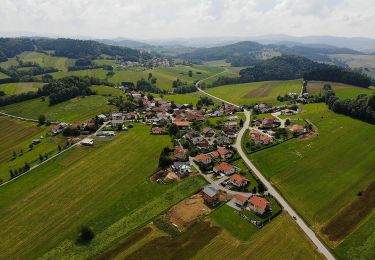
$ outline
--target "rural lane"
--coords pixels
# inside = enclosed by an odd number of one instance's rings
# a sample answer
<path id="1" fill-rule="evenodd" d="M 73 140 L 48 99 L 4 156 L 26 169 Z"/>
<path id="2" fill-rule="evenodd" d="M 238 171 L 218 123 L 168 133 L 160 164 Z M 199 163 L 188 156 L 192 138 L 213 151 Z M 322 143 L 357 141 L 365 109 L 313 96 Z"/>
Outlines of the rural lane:
<path id="1" fill-rule="evenodd" d="M 272 196 L 276 198 L 286 212 L 294 219 L 297 224 L 302 230 L 309 238 L 317 248 L 319 252 L 325 256 L 328 260 L 334 260 L 335 258 L 329 250 L 319 239 L 314 232 L 303 220 L 292 207 L 283 197 L 261 173 L 249 159 L 245 153 L 242 148 L 242 139 L 244 134 L 250 125 L 250 118 L 251 112 L 245 109 L 244 112 L 246 119 L 242 128 L 239 132 L 237 136 L 236 142 L 234 146 L 237 150 L 241 157 L 259 179 L 264 185 Z M 226 101 L 225 100 L 212 95 L 199 88 L 199 80 L 196 85 L 196 86 L 200 92 L 216 99 L 232 105 L 239 106 Z"/>

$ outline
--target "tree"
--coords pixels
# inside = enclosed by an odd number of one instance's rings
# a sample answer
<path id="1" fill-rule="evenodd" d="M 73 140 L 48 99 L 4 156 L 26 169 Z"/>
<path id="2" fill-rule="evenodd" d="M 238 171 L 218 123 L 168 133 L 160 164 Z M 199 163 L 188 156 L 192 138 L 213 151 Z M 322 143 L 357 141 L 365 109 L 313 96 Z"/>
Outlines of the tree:
<path id="1" fill-rule="evenodd" d="M 39 155 L 39 159 L 41 163 L 44 159 L 44 157 L 40 154 Z"/>
<path id="2" fill-rule="evenodd" d="M 265 189 L 265 188 L 262 182 L 259 182 L 258 187 L 259 194 L 260 193 L 264 193 Z"/>
<path id="3" fill-rule="evenodd" d="M 59 143 L 58 147 L 58 151 L 61 152 L 62 148 Z"/>
<path id="4" fill-rule="evenodd" d="M 34 145 L 31 143 L 29 146 L 29 150 L 32 150 Z"/>
<path id="5" fill-rule="evenodd" d="M 191 77 L 193 76 L 193 73 L 190 69 L 188 72 L 188 76 Z"/>
<path id="6" fill-rule="evenodd" d="M 252 192 L 254 194 L 258 193 L 257 192 L 257 190 L 256 186 L 254 186 Z"/>
<path id="7" fill-rule="evenodd" d="M 175 124 L 171 124 L 168 129 L 168 133 L 171 135 L 175 135 L 177 134 L 179 130 L 177 125 Z"/>
<path id="8" fill-rule="evenodd" d="M 86 245 L 90 243 L 91 241 L 95 236 L 95 234 L 91 228 L 86 226 L 81 226 L 80 229 L 79 235 L 77 239 L 77 243 L 84 245 Z"/>
<path id="9" fill-rule="evenodd" d="M 14 150 L 12 155 L 13 159 L 14 160 L 17 156 L 17 155 L 15 151 Z"/>
<path id="10" fill-rule="evenodd" d="M 39 115 L 38 120 L 38 121 L 40 125 L 44 125 L 46 121 L 46 119 L 45 115 Z"/>
<path id="11" fill-rule="evenodd" d="M 153 76 L 152 72 L 151 74 L 150 72 L 148 75 L 148 80 L 150 80 Z"/>
<path id="12" fill-rule="evenodd" d="M 240 120 L 240 124 L 239 122 L 241 128 L 242 128 L 244 123 L 242 117 Z"/>

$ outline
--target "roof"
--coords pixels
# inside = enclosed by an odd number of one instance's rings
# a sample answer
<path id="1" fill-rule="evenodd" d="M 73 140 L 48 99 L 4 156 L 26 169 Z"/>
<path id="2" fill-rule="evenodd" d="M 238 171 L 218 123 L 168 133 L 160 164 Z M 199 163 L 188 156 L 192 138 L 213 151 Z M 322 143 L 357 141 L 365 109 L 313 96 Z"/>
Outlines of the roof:
<path id="1" fill-rule="evenodd" d="M 217 150 L 217 152 L 221 155 L 225 155 L 229 153 L 230 153 L 230 151 L 224 147 L 219 147 Z"/>
<path id="2" fill-rule="evenodd" d="M 294 125 L 290 127 L 290 131 L 294 132 L 297 131 L 303 131 L 304 130 L 304 126 L 300 125 Z"/>
<path id="3" fill-rule="evenodd" d="M 218 151 L 214 151 L 210 153 L 211 157 L 216 158 L 218 158 L 220 155 Z"/>
<path id="4" fill-rule="evenodd" d="M 179 154 L 186 154 L 187 152 L 187 150 L 180 146 L 176 146 L 174 151 L 174 155 Z"/>
<path id="5" fill-rule="evenodd" d="M 208 160 L 211 158 L 206 154 L 198 154 L 195 158 L 195 159 L 201 161 Z"/>
<path id="6" fill-rule="evenodd" d="M 235 199 L 243 203 L 244 203 L 247 199 L 248 198 L 240 194 L 236 194 L 235 197 Z"/>
<path id="7" fill-rule="evenodd" d="M 232 170 L 233 168 L 233 166 L 225 162 L 220 163 L 219 165 L 217 165 L 214 167 L 216 171 L 222 171 L 227 172 Z"/>
<path id="8" fill-rule="evenodd" d="M 164 130 L 163 129 L 158 127 L 155 127 L 151 129 L 153 130 L 151 131 L 156 132 L 164 132 Z"/>
<path id="9" fill-rule="evenodd" d="M 191 126 L 190 125 L 191 123 L 187 121 L 175 121 L 174 124 L 178 126 L 185 127 Z"/>
<path id="10" fill-rule="evenodd" d="M 211 185 L 208 185 L 203 188 L 203 192 L 209 196 L 212 197 L 218 194 L 219 192 L 216 188 Z"/>
<path id="11" fill-rule="evenodd" d="M 230 181 L 231 181 L 239 185 L 242 185 L 244 182 L 249 181 L 247 179 L 242 176 L 238 174 L 235 174 L 230 177 Z"/>
<path id="12" fill-rule="evenodd" d="M 257 207 L 264 208 L 268 205 L 269 205 L 269 203 L 266 199 L 256 196 L 252 196 L 249 201 L 252 204 Z"/>

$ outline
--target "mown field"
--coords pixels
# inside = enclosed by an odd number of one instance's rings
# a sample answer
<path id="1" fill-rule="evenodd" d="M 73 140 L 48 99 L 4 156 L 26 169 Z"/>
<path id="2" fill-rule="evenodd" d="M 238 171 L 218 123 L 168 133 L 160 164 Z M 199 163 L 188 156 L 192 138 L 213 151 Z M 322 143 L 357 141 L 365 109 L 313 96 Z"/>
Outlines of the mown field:
<path id="1" fill-rule="evenodd" d="M 200 222 L 194 225 L 184 233 L 176 237 L 171 237 L 152 226 L 148 226 L 141 231 L 125 240 L 106 255 L 101 256 L 104 257 L 110 255 L 112 259 L 160 259 L 160 255 L 168 259 L 181 258 L 182 255 L 188 259 L 302 259 L 322 259 L 301 231 L 295 225 L 290 217 L 285 214 L 280 215 L 269 224 L 249 237 L 245 232 L 253 232 L 245 226 L 253 224 L 250 224 L 236 215 L 219 212 L 223 207 L 221 207 L 211 214 L 221 214 L 222 217 L 229 217 L 228 220 L 220 218 L 221 222 L 227 222 L 223 226 L 219 223 L 209 221 L 207 218 L 205 222 Z M 226 228 L 237 229 L 249 238 L 241 240 L 234 236 L 232 231 Z M 159 255 L 155 255 L 156 250 Z"/>
<path id="2" fill-rule="evenodd" d="M 301 80 L 292 80 L 288 81 L 269 81 L 250 83 L 227 85 L 217 87 L 208 89 L 206 91 L 211 94 L 217 96 L 233 103 L 242 105 L 249 104 L 247 105 L 264 102 L 269 103 L 279 103 L 276 99 L 278 95 L 283 95 L 292 92 L 300 93 L 302 85 Z"/>
<path id="3" fill-rule="evenodd" d="M 308 82 L 307 88 L 308 92 L 314 94 L 318 94 L 322 89 L 325 83 L 326 84 L 330 84 L 333 90 L 336 94 L 336 95 L 342 99 L 351 99 L 355 98 L 360 94 L 374 94 L 375 92 L 373 89 L 368 89 L 356 86 L 341 83 L 331 82 L 312 81 Z"/>
<path id="4" fill-rule="evenodd" d="M 44 83 L 30 82 L 19 82 L 17 83 L 12 83 L 0 84 L 0 91 L 4 91 L 6 95 L 10 95 L 23 93 L 33 91 L 31 92 L 35 92 L 36 91 L 44 85 Z"/>
<path id="5" fill-rule="evenodd" d="M 301 107 L 306 111 L 291 118 L 307 118 L 318 128 L 319 136 L 306 140 L 294 139 L 279 145 L 254 153 L 250 157 L 259 169 L 279 190 L 316 231 L 320 232 L 321 228 L 343 208 L 355 199 L 359 191 L 363 191 L 375 178 L 373 171 L 375 167 L 375 126 L 366 123 L 328 110 L 325 104 L 309 104 Z"/>
<path id="6" fill-rule="evenodd" d="M 176 184 L 166 185 L 161 185 L 150 182 L 149 177 L 157 166 L 159 155 L 163 147 L 171 145 L 169 136 L 160 136 L 156 137 L 149 134 L 149 127 L 138 124 L 134 128 L 115 137 L 112 141 L 104 142 L 97 141 L 94 148 L 78 147 L 68 151 L 35 170 L 31 173 L 10 184 L 0 188 L 0 221 L 2 225 L 0 232 L 0 249 L 3 258 L 36 258 L 45 254 L 46 258 L 88 258 L 104 250 L 114 242 L 138 227 L 142 226 L 156 216 L 174 204 L 198 190 L 204 184 L 204 180 L 198 177 L 192 177 Z M 77 246 L 75 240 L 78 234 L 78 227 L 83 224 L 91 226 L 96 234 L 94 239 L 89 246 Z"/>
<path id="7" fill-rule="evenodd" d="M 54 121 L 77 122 L 84 121 L 90 119 L 96 115 L 111 110 L 115 110 L 114 106 L 108 104 L 107 98 L 99 95 L 92 95 L 94 96 L 81 97 L 77 97 L 61 103 L 51 106 L 48 105 L 48 97 L 45 101 L 41 101 L 39 98 L 21 102 L 2 107 L 0 107 L 0 111 L 13 115 L 27 118 L 36 119 L 42 114 L 46 116 L 47 120 Z"/>
<path id="8" fill-rule="evenodd" d="M 122 90 L 111 87 L 106 86 L 102 85 L 95 85 L 90 87 L 93 91 L 96 91 L 98 95 L 113 96 L 125 96 L 125 94 Z"/>

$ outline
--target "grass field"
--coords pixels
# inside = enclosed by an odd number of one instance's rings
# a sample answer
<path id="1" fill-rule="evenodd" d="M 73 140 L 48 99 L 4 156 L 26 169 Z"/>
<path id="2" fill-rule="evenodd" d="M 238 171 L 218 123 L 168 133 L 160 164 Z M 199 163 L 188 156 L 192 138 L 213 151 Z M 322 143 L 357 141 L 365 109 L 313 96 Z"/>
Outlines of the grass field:
<path id="1" fill-rule="evenodd" d="M 375 224 L 375 211 L 373 211 L 372 215 L 354 232 L 350 235 L 335 249 L 336 254 L 342 259 L 375 259 L 375 234 L 374 230 Z"/>
<path id="2" fill-rule="evenodd" d="M 0 79 L 10 78 L 9 77 L 9 76 L 1 72 L 0 73 Z"/>
<path id="3" fill-rule="evenodd" d="M 301 107 L 307 112 L 291 117 L 298 118 L 308 118 L 318 129 L 320 135 L 309 140 L 302 141 L 297 138 L 268 149 L 252 154 L 251 158 L 264 175 L 279 189 L 286 198 L 313 227 L 317 231 L 341 209 L 355 199 L 357 193 L 366 188 L 369 183 L 375 179 L 373 172 L 375 165 L 375 126 L 329 111 L 325 104 L 309 104 Z"/>
<path id="4" fill-rule="evenodd" d="M 336 95 L 342 99 L 351 99 L 355 98 L 360 94 L 374 94 L 375 92 L 374 90 L 350 85 L 341 83 L 329 82 L 314 81 L 310 81 L 308 84 L 307 88 L 308 92 L 314 94 L 318 94 L 326 83 L 331 85 L 332 88 Z"/>
<path id="5" fill-rule="evenodd" d="M 0 221 L 3 227 L 0 231 L 0 249 L 3 258 L 35 258 L 49 251 L 46 257 L 57 258 L 69 258 L 73 256 L 83 258 L 96 254 L 110 246 L 115 241 L 134 229 L 143 225 L 168 208 L 184 198 L 195 192 L 205 183 L 203 179 L 196 177 L 188 178 L 178 184 L 162 185 L 151 183 L 149 177 L 157 166 L 159 155 L 164 146 L 170 146 L 170 140 L 168 136 L 160 136 L 156 137 L 149 134 L 149 127 L 138 124 L 128 132 L 116 136 L 114 140 L 107 142 L 97 142 L 94 148 L 78 147 L 68 151 L 13 183 L 0 188 Z M 75 245 L 78 227 L 83 224 L 91 226 L 96 233 L 96 237 L 89 246 L 84 247 Z"/>
<path id="6" fill-rule="evenodd" d="M 276 99 L 278 95 L 282 95 L 286 94 L 290 92 L 294 92 L 299 93 L 301 89 L 301 84 L 302 84 L 300 80 L 291 80 L 289 81 L 267 81 L 263 82 L 249 83 L 230 85 L 221 86 L 213 88 L 207 89 L 206 91 L 211 94 L 220 97 L 233 103 L 243 105 L 248 104 L 248 105 L 262 102 L 271 103 L 279 103 Z"/>
<path id="7" fill-rule="evenodd" d="M 58 79 L 65 77 L 72 76 L 80 76 L 84 77 L 85 76 L 92 77 L 100 79 L 105 79 L 108 72 L 109 71 L 107 71 L 103 69 L 89 69 L 85 70 L 71 71 L 69 72 L 65 71 L 52 73 L 50 75 L 54 76 L 53 77 L 53 78 Z"/>
<path id="8" fill-rule="evenodd" d="M 97 85 L 89 87 L 93 90 L 96 91 L 98 95 L 113 96 L 125 96 L 125 93 L 119 89 L 102 85 L 99 86 Z"/>
<path id="9" fill-rule="evenodd" d="M 0 111 L 8 113 L 12 115 L 28 118 L 37 119 L 39 115 L 44 114 L 49 121 L 62 121 L 69 122 L 84 121 L 90 119 L 96 115 L 109 110 L 114 110 L 115 106 L 108 105 L 107 98 L 99 95 L 92 95 L 94 96 L 81 97 L 77 97 L 67 101 L 51 106 L 48 105 L 48 97 L 43 103 L 39 98 L 21 102 L 6 106 L 0 107 Z"/>
<path id="10" fill-rule="evenodd" d="M 35 92 L 36 91 L 41 87 L 45 84 L 44 83 L 30 82 L 19 82 L 17 83 L 12 83 L 0 84 L 0 91 L 4 91 L 6 95 L 10 95 L 23 93 L 31 91 Z"/>
<path id="11" fill-rule="evenodd" d="M 346 63 L 349 67 L 354 68 L 364 68 L 363 72 L 364 72 L 368 75 L 374 78 L 375 76 L 375 55 L 363 55 L 343 54 L 337 54 L 333 55 L 330 55 L 330 56 L 338 59 Z"/>

